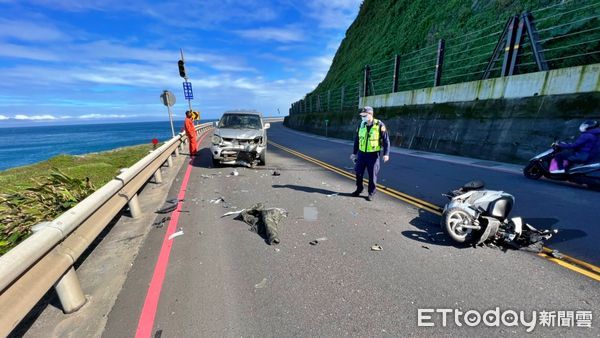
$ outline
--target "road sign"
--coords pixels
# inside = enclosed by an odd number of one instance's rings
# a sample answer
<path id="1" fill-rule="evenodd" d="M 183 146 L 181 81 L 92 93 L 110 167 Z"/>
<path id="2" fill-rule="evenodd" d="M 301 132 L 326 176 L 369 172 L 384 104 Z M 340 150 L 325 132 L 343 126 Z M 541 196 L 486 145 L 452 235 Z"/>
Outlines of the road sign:
<path id="1" fill-rule="evenodd" d="M 192 111 L 192 117 L 191 115 L 192 120 L 198 120 L 200 119 L 200 115 L 199 112 L 195 111 Z"/>
<path id="2" fill-rule="evenodd" d="M 176 99 L 173 93 L 165 90 L 160 96 L 161 100 L 164 105 L 168 107 L 172 107 L 175 104 L 176 100 Z"/>
<path id="3" fill-rule="evenodd" d="M 191 100 L 193 99 L 193 95 L 192 84 L 193 83 L 185 81 L 187 82 L 183 82 L 183 87 L 184 95 L 186 100 Z"/>

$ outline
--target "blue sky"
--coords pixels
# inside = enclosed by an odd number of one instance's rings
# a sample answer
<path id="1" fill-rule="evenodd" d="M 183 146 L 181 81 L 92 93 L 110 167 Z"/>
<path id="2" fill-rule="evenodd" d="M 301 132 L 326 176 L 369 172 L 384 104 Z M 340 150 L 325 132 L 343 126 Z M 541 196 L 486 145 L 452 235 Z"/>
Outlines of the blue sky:
<path id="1" fill-rule="evenodd" d="M 314 88 L 324 77 L 346 30 L 358 13 L 361 0 L 285 0 L 273 1 L 243 0 L 157 1 L 135 0 L 0 0 L 0 126 L 33 123 L 79 123 L 142 120 L 150 121 L 167 119 L 166 108 L 160 102 L 159 96 L 163 89 L 171 90 L 178 99 L 173 111 L 180 117 L 187 108 L 177 67 L 180 47 L 184 49 L 187 72 L 194 89 L 193 108 L 201 112 L 203 119 L 218 118 L 224 110 L 247 108 L 259 110 L 266 115 L 286 115 L 290 104 Z"/>

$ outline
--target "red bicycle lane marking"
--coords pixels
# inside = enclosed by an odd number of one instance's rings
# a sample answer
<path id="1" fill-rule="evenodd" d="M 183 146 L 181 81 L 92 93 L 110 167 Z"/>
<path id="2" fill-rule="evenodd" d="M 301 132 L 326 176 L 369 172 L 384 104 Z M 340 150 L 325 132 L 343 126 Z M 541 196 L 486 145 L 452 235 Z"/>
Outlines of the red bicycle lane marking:
<path id="1" fill-rule="evenodd" d="M 170 235 L 174 233 L 177 227 L 183 199 L 184 199 L 192 168 L 192 160 L 190 160 L 187 168 L 177 197 L 179 201 L 177 207 L 173 213 L 165 234 L 162 245 L 150 284 L 149 285 L 145 300 L 137 327 L 135 338 L 149 338 L 151 335 L 157 310 L 159 300 L 169 261 L 170 253 L 174 241 L 168 239 Z M 201 137 L 197 143 L 200 144 L 208 134 L 208 132 Z"/>

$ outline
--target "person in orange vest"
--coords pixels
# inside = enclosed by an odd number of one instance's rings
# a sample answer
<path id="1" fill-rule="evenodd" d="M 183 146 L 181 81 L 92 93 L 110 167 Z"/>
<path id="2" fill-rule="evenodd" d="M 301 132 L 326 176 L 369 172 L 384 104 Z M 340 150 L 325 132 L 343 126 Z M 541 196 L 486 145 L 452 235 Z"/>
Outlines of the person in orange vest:
<path id="1" fill-rule="evenodd" d="M 188 137 L 189 141 L 189 148 L 190 156 L 194 156 L 196 155 L 198 150 L 197 147 L 196 136 L 196 132 L 194 124 L 192 118 L 192 112 L 190 111 L 186 111 L 186 116 L 184 124 L 184 129 Z"/>

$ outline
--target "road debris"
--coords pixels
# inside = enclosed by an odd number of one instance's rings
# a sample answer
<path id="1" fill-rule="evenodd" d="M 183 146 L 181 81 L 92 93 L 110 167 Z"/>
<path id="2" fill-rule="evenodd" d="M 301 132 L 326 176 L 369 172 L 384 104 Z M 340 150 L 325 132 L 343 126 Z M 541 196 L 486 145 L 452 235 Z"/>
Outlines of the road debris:
<path id="1" fill-rule="evenodd" d="M 180 230 L 172 234 L 168 237 L 169 240 L 173 240 L 172 239 L 182 235 L 184 234 L 183 230 L 180 229 Z"/>
<path id="2" fill-rule="evenodd" d="M 202 174 L 201 177 L 206 179 L 207 178 L 212 178 L 212 176 L 204 174 Z"/>
<path id="3" fill-rule="evenodd" d="M 275 253 L 276 252 L 280 252 L 280 249 L 278 248 L 274 248 Z"/>
<path id="4" fill-rule="evenodd" d="M 316 207 L 304 207 L 304 219 L 308 221 L 316 221 L 318 218 L 318 211 Z"/>
<path id="5" fill-rule="evenodd" d="M 564 255 L 557 250 L 552 250 L 550 254 L 553 258 L 562 259 L 564 258 Z"/>
<path id="6" fill-rule="evenodd" d="M 171 217 L 169 216 L 165 217 L 162 218 L 162 219 L 158 221 L 153 223 L 153 227 L 154 226 L 157 228 L 162 228 L 166 222 L 170 221 Z"/>
<path id="7" fill-rule="evenodd" d="M 277 170 L 273 171 L 272 177 L 273 176 L 279 176 L 282 174 L 278 171 Z"/>
<path id="8" fill-rule="evenodd" d="M 162 207 L 155 211 L 155 213 L 162 214 L 169 213 L 173 211 L 177 208 L 179 200 L 175 199 L 170 199 L 166 201 L 166 202 Z"/>
<path id="9" fill-rule="evenodd" d="M 242 209 L 237 211 L 228 212 L 222 215 L 221 217 L 224 217 L 232 215 L 237 215 L 244 211 L 246 209 Z"/>
<path id="10" fill-rule="evenodd" d="M 218 204 L 222 202 L 225 202 L 224 198 L 220 197 L 219 198 L 213 199 L 209 201 L 212 204 Z"/>
<path id="11" fill-rule="evenodd" d="M 261 289 L 266 287 L 267 279 L 265 278 L 263 278 L 263 280 L 257 284 L 256 284 L 253 286 L 257 289 Z"/>
<path id="12" fill-rule="evenodd" d="M 230 174 L 233 176 L 238 176 L 239 175 L 239 171 L 238 173 L 237 169 L 233 169 L 235 170 Z"/>
<path id="13" fill-rule="evenodd" d="M 308 243 L 311 245 L 313 245 L 313 246 L 318 244 L 320 242 L 318 240 L 314 240 Z"/>
<path id="14" fill-rule="evenodd" d="M 424 245 L 421 245 L 421 247 L 425 249 L 430 250 L 430 248 Z"/>
<path id="15" fill-rule="evenodd" d="M 241 220 L 251 226 L 250 230 L 258 234 L 266 240 L 268 244 L 277 244 L 280 242 L 279 235 L 279 224 L 281 220 L 287 216 L 287 210 L 280 208 L 265 208 L 262 203 L 257 203 L 257 204 L 248 209 L 244 209 L 235 219 Z"/>
<path id="16" fill-rule="evenodd" d="M 338 193 L 333 193 L 328 195 L 326 196 L 328 197 L 332 197 L 337 196 L 340 194 Z"/>
<path id="17" fill-rule="evenodd" d="M 374 244 L 376 245 L 371 246 L 371 251 L 381 251 L 384 249 L 378 244 Z"/>

